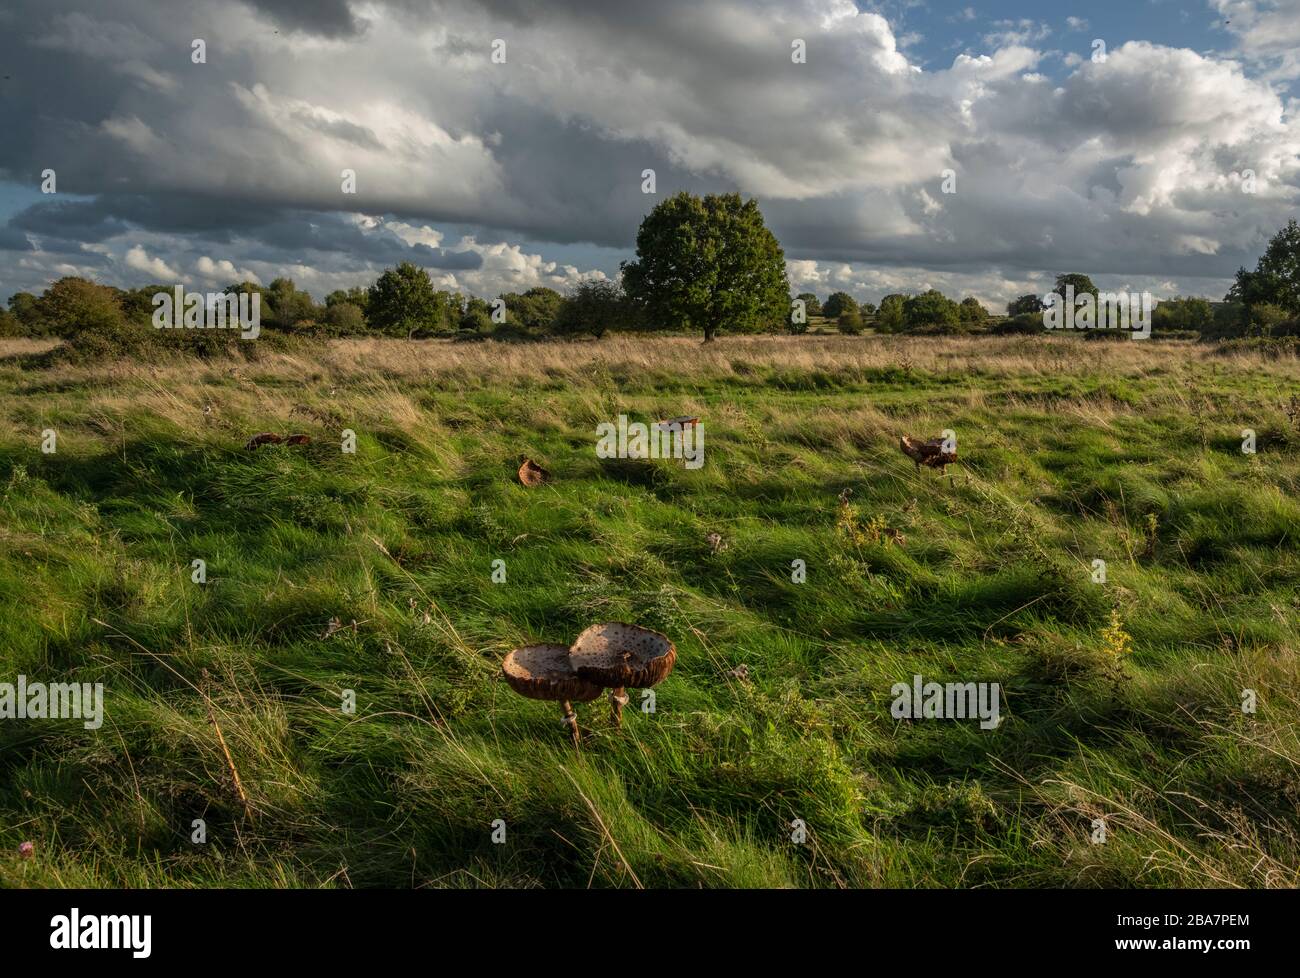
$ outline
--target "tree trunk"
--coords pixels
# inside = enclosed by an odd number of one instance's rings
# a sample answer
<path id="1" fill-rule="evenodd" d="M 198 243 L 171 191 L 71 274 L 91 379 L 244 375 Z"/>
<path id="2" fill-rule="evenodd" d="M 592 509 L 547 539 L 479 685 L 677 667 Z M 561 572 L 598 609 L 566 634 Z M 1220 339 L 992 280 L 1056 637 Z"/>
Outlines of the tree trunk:
<path id="1" fill-rule="evenodd" d="M 717 330 L 716 326 L 705 326 L 704 331 L 704 343 L 709 343 L 714 340 Z"/>

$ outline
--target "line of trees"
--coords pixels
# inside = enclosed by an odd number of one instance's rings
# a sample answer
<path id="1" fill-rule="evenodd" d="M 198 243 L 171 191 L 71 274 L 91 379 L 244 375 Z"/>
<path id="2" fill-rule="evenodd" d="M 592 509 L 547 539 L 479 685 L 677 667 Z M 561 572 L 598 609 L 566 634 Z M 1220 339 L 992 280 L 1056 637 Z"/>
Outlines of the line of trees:
<path id="1" fill-rule="evenodd" d="M 621 264 L 621 282 L 585 279 L 566 296 L 545 286 L 488 299 L 435 289 L 426 270 L 408 261 L 383 272 L 372 285 L 331 292 L 321 304 L 287 277 L 264 286 L 249 281 L 231 284 L 224 293 L 259 293 L 263 328 L 272 335 L 377 336 L 413 338 L 454 334 L 498 337 L 602 335 L 610 331 L 658 329 L 698 331 L 708 343 L 720 332 L 803 332 L 809 317 L 832 321 L 843 334 L 860 334 L 868 323 L 881 333 L 1042 332 L 1044 302 L 1032 293 L 1015 298 L 996 322 L 973 296 L 958 302 L 933 289 L 915 295 L 887 294 L 877 307 L 838 290 L 823 300 L 811 292 L 791 296 L 782 249 L 764 222 L 756 202 L 734 194 L 697 196 L 682 192 L 659 203 L 644 220 L 637 235 L 635 260 Z M 1159 302 L 1152 317 L 1155 331 L 1192 330 L 1204 338 L 1300 335 L 1300 227 L 1293 219 L 1273 237 L 1253 272 L 1242 267 L 1223 302 L 1181 296 Z M 40 297 L 20 291 L 0 311 L 0 336 L 56 336 L 95 350 L 124 349 L 147 342 L 155 293 L 173 291 L 171 283 L 124 290 L 69 276 L 52 283 Z M 1054 292 L 1097 295 L 1099 291 L 1088 275 L 1070 272 L 1056 277 Z M 224 345 L 227 337 L 211 337 L 209 343 Z"/>

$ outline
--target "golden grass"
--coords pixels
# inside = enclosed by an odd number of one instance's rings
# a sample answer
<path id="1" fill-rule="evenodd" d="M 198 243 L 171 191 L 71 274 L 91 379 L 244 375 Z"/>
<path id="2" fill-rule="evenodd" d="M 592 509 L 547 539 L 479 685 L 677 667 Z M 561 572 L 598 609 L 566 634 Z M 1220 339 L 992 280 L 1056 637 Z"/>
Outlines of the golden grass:
<path id="1" fill-rule="evenodd" d="M 968 385 L 947 388 L 943 400 L 958 396 L 973 410 L 1005 395 L 999 381 L 1014 378 L 1019 393 L 1001 403 L 1008 409 L 1038 406 L 1025 381 L 1071 378 L 1121 382 L 1126 379 L 1161 378 L 1157 395 L 1143 401 L 1198 415 L 1211 406 L 1198 402 L 1212 374 L 1245 375 L 1261 380 L 1300 380 L 1300 363 L 1244 353 L 1225 358 L 1203 343 L 1147 341 L 1088 342 L 1076 337 L 734 336 L 704 344 L 690 337 L 618 336 L 591 341 L 514 344 L 439 340 L 345 339 L 287 351 L 262 350 L 256 362 L 222 360 L 206 362 L 180 356 L 156 362 L 121 361 L 92 364 L 63 364 L 48 370 L 25 370 L 15 357 L 51 348 L 49 340 L 0 339 L 0 378 L 26 397 L 11 399 L 0 423 L 16 433 L 53 422 L 64 402 L 61 391 L 87 388 L 95 392 L 77 407 L 75 427 L 90 427 L 96 436 L 112 435 L 113 419 L 140 410 L 191 429 L 197 424 L 247 435 L 249 423 L 279 423 L 288 428 L 321 424 L 331 429 L 375 421 L 394 423 L 421 441 L 429 416 L 411 393 L 424 382 L 446 390 L 542 383 L 581 392 L 592 417 L 608 417 L 613 399 L 629 388 L 654 391 L 658 377 L 679 385 L 674 401 L 682 411 L 700 411 L 702 404 L 679 386 L 716 381 L 752 382 L 757 371 L 780 371 L 795 378 L 891 370 L 970 378 Z M 1100 428 L 1132 408 L 1104 396 L 1070 398 L 1054 404 L 1053 411 Z M 836 417 L 831 427 L 892 431 L 900 421 L 863 402 L 861 418 Z M 1217 414 L 1224 417 L 1240 395 L 1220 390 Z M 540 428 L 556 422 L 546 404 L 538 404 L 533 418 Z"/>

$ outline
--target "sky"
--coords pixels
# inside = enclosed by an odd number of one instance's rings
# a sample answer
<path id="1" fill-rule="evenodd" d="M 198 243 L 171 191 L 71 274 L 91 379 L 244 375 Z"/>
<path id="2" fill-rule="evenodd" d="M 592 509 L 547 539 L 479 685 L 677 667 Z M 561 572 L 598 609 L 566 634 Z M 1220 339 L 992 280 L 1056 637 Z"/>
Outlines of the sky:
<path id="1" fill-rule="evenodd" d="M 1267 241 L 1300 207 L 1300 0 L 1157 0 L 959 3 L 829 0 L 81 0 L 7 0 L 0 12 L 0 299 L 73 274 L 124 287 L 179 282 L 196 291 L 285 275 L 315 295 L 372 282 L 383 269 L 406 259 L 427 268 L 437 287 L 485 296 L 617 275 L 646 212 L 672 192 L 737 192 L 756 199 L 783 248 L 793 291 L 845 291 L 863 300 L 933 288 L 999 308 L 1018 294 L 1048 292 L 1057 273 L 1087 272 L 1100 287 L 1222 298 L 1239 266 L 1253 267 Z"/>

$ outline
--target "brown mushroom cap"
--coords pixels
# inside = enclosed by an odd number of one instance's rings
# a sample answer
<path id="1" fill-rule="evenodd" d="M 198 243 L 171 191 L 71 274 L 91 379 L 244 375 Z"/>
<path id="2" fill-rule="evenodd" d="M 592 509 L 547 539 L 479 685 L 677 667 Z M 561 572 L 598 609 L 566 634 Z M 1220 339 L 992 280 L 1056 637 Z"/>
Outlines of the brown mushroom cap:
<path id="1" fill-rule="evenodd" d="M 526 486 L 534 487 L 550 480 L 550 473 L 545 469 L 535 463 L 530 458 L 525 458 L 518 471 L 520 482 Z"/>
<path id="2" fill-rule="evenodd" d="M 675 646 L 665 635 L 649 629 L 625 623 L 603 623 L 590 627 L 580 634 L 569 651 L 570 660 L 580 678 L 609 687 L 623 687 L 644 688 L 656 685 L 672 671 L 676 658 Z"/>
<path id="3" fill-rule="evenodd" d="M 524 696 L 538 700 L 588 702 L 598 699 L 603 691 L 602 687 L 578 677 L 570 661 L 569 649 L 563 645 L 538 644 L 515 649 L 507 655 L 502 664 L 503 677 L 514 690 Z"/>

